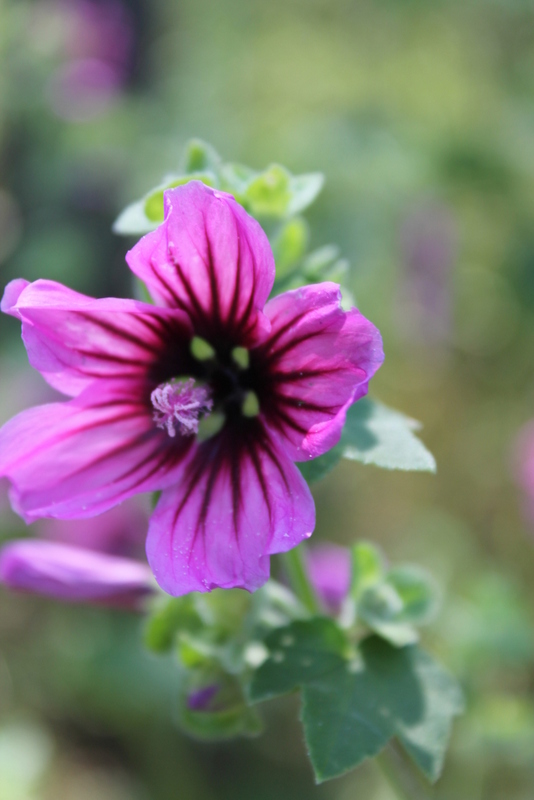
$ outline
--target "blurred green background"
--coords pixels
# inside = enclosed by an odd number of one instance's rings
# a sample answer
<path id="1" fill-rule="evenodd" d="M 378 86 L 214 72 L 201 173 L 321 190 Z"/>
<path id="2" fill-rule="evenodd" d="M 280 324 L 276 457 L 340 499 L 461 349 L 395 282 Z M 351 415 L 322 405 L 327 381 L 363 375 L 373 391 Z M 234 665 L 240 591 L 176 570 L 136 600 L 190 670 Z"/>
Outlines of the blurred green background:
<path id="1" fill-rule="evenodd" d="M 455 725 L 451 750 L 435 796 L 441 800 L 530 800 L 534 795 L 534 529 L 529 500 L 516 485 L 518 437 L 534 410 L 534 6 L 527 0 L 159 0 L 0 0 L 0 284 L 15 277 L 56 279 L 90 295 L 129 295 L 131 286 L 123 255 L 132 242 L 113 236 L 110 226 L 120 210 L 178 167 L 182 146 L 193 135 L 211 142 L 225 159 L 240 161 L 258 169 L 279 161 L 294 173 L 322 170 L 327 186 L 309 213 L 313 246 L 336 242 L 351 263 L 351 286 L 360 308 L 383 332 L 387 360 L 372 384 L 372 395 L 424 422 L 423 438 L 438 459 L 438 476 L 386 472 L 345 463 L 314 489 L 318 512 L 316 538 L 345 543 L 364 537 L 380 544 L 391 558 L 420 562 L 435 572 L 444 592 L 443 612 L 426 635 L 428 647 L 463 681 L 468 711 Z M 372 763 L 328 784 L 315 788 L 297 720 L 296 699 L 265 705 L 266 731 L 260 739 L 208 745 L 185 740 L 174 722 L 175 678 L 170 662 L 142 653 L 138 619 L 116 612 L 70 607 L 2 591 L 0 599 L 0 799 L 5 800 L 248 800 L 310 798 L 392 800 L 391 790 Z M 15 321 L 0 319 L 0 420 L 51 395 L 28 366 Z M 9 509 L 3 487 L 0 496 L 0 534 L 3 539 L 28 533 Z"/>

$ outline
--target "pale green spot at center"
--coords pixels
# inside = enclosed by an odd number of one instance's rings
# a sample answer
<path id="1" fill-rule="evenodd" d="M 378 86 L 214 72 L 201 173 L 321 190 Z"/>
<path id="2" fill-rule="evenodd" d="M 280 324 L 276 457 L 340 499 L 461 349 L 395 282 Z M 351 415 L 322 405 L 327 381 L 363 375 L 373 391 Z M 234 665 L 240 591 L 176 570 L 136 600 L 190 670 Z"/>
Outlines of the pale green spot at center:
<path id="1" fill-rule="evenodd" d="M 225 422 L 225 415 L 220 412 L 215 412 L 201 419 L 198 424 L 197 441 L 204 441 L 213 437 L 221 430 Z"/>
<path id="2" fill-rule="evenodd" d="M 216 354 L 214 349 L 207 341 L 200 337 L 194 336 L 190 344 L 190 350 L 193 357 L 200 361 L 206 361 L 214 358 Z"/>
<path id="3" fill-rule="evenodd" d="M 242 412 L 244 416 L 249 417 L 254 417 L 259 415 L 260 411 L 260 407 L 259 402 L 257 396 L 253 391 L 249 391 L 246 395 L 242 407 Z"/>
<path id="4" fill-rule="evenodd" d="M 244 370 L 248 369 L 250 361 L 248 349 L 239 346 L 232 349 L 232 357 L 235 362 L 240 368 Z"/>

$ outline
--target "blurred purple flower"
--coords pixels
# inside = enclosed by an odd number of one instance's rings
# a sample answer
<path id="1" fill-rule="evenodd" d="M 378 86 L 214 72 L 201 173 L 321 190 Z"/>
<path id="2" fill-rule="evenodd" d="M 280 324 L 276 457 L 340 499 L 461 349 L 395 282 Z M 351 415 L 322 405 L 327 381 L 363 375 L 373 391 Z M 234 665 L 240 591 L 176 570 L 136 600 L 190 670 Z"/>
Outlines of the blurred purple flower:
<path id="1" fill-rule="evenodd" d="M 83 59 L 69 62 L 59 68 L 52 77 L 49 87 L 49 95 L 51 107 L 58 116 L 68 121 L 77 122 L 87 121 L 104 112 L 111 106 L 119 93 L 121 88 L 121 81 L 113 67 L 104 61 L 93 59 Z"/>
<path id="2" fill-rule="evenodd" d="M 512 452 L 512 470 L 515 478 L 524 493 L 523 506 L 523 514 L 530 525 L 534 525 L 534 420 L 524 425 L 519 432 L 513 445 Z"/>
<path id="3" fill-rule="evenodd" d="M 62 14 L 67 22 L 67 35 L 65 41 L 65 51 L 68 58 L 73 59 L 95 58 L 114 66 L 117 72 L 125 76 L 131 65 L 134 37 L 133 21 L 131 12 L 124 0 L 60 0 L 59 4 Z"/>
<path id="4" fill-rule="evenodd" d="M 130 557 L 141 560 L 145 559 L 144 546 L 149 515 L 148 502 L 143 502 L 141 498 L 134 497 L 96 517 L 74 520 L 43 519 L 36 523 L 39 536 L 51 541 L 55 541 L 111 555 Z"/>
<path id="5" fill-rule="evenodd" d="M 13 507 L 28 521 L 47 516 L 70 519 L 94 516 L 138 493 L 163 490 L 150 521 L 147 544 L 148 560 L 161 587 L 173 596 L 220 587 L 258 589 L 269 577 L 269 555 L 289 550 L 311 535 L 316 518 L 310 490 L 293 462 L 317 457 L 338 443 L 349 406 L 367 393 L 369 380 L 384 360 L 380 332 L 356 309 L 342 310 L 339 286 L 328 282 L 288 291 L 267 302 L 274 280 L 274 259 L 264 230 L 231 196 L 194 181 L 165 193 L 165 221 L 158 229 L 142 238 L 126 257 L 130 268 L 146 285 L 157 305 L 122 299 L 93 300 L 52 281 L 13 281 L 6 287 L 1 309 L 22 321 L 23 336 L 31 362 L 50 384 L 73 399 L 34 408 L 20 413 L 0 430 L 0 474 L 10 478 Z M 194 430 L 203 415 L 216 426 L 197 439 Z M 199 392 L 190 394 L 179 388 L 185 376 L 195 380 Z M 207 358 L 195 356 L 194 344 L 209 345 Z M 171 387 L 166 397 L 154 391 Z"/>
<path id="6" fill-rule="evenodd" d="M 148 565 L 129 559 L 112 556 L 68 545 L 36 540 L 20 540 L 6 544 L 0 552 L 0 581 L 9 588 L 44 595 L 64 601 L 94 603 L 133 608 L 138 607 L 142 599 L 153 591 L 152 575 Z"/>
<path id="7" fill-rule="evenodd" d="M 308 572 L 310 580 L 321 602 L 327 611 L 333 614 L 338 614 L 341 609 L 342 603 L 349 591 L 351 579 L 351 559 L 349 550 L 344 547 L 329 543 L 323 543 L 310 547 L 306 552 Z"/>
<path id="8" fill-rule="evenodd" d="M 438 343 L 448 339 L 451 322 L 451 279 L 457 251 L 457 230 L 456 221 L 449 207 L 434 201 L 423 200 L 409 211 L 402 224 L 400 234 L 400 249 L 403 268 L 401 289 L 402 325 L 410 327 L 406 332 L 411 338 L 423 340 L 427 343 Z"/>
<path id="9" fill-rule="evenodd" d="M 193 711 L 205 711 L 210 710 L 211 702 L 218 692 L 220 688 L 218 684 L 212 684 L 190 692 L 187 698 L 187 707 Z"/>
<path id="10" fill-rule="evenodd" d="M 43 15 L 55 18 L 60 41 L 58 45 L 64 60 L 53 74 L 48 87 L 49 101 L 54 112 L 63 119 L 74 122 L 85 122 L 104 112 L 114 103 L 127 81 L 132 70 L 134 45 L 134 27 L 131 11 L 123 0 L 57 0 L 42 5 L 36 4 L 34 25 L 38 36 L 39 22 Z"/>

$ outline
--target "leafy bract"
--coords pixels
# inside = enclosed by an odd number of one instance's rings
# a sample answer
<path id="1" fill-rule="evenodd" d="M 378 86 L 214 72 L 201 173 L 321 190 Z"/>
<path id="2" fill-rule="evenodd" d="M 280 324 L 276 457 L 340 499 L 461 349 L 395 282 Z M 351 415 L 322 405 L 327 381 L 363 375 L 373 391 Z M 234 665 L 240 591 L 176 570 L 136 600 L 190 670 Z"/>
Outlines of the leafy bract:
<path id="1" fill-rule="evenodd" d="M 313 483 L 325 477 L 338 463 L 342 457 L 342 448 L 338 445 L 317 458 L 303 462 L 298 462 L 297 466 L 305 479 L 309 483 Z"/>
<path id="2" fill-rule="evenodd" d="M 276 281 L 283 280 L 292 273 L 305 254 L 309 237 L 309 232 L 307 224 L 302 217 L 296 217 L 283 224 L 272 244 L 276 267 Z"/>
<path id="3" fill-rule="evenodd" d="M 271 633 L 264 641 L 270 655 L 256 672 L 249 687 L 249 697 L 254 703 L 298 689 L 302 692 L 302 719 L 306 741 L 316 777 L 319 782 L 338 776 L 355 767 L 368 757 L 374 756 L 395 736 L 408 754 L 432 782 L 440 775 L 453 717 L 461 712 L 463 705 L 461 690 L 453 677 L 418 646 L 395 648 L 374 635 L 365 639 L 354 649 L 332 619 L 317 618 L 297 622 Z"/>
<path id="4" fill-rule="evenodd" d="M 316 481 L 326 476 L 342 458 L 376 466 L 387 469 L 398 469 L 406 471 L 419 471 L 436 472 L 436 464 L 433 456 L 414 432 L 421 427 L 419 423 L 401 413 L 365 396 L 347 410 L 346 421 L 339 444 L 323 455 L 311 461 L 298 465 L 308 482 Z"/>
<path id="5" fill-rule="evenodd" d="M 316 198 L 322 187 L 324 180 L 321 173 L 313 173 L 295 176 L 279 164 L 272 164 L 264 171 L 255 171 L 241 164 L 224 163 L 213 148 L 200 140 L 192 140 L 187 143 L 180 171 L 166 176 L 160 184 L 148 192 L 144 197 L 128 206 L 119 216 L 113 226 L 113 231 L 120 235 L 141 235 L 155 229 L 164 220 L 163 201 L 165 190 L 196 180 L 231 194 L 255 217 L 273 221 L 289 220 L 304 211 Z"/>
<path id="6" fill-rule="evenodd" d="M 413 470 L 435 472 L 436 468 L 435 459 L 420 440 L 415 436 L 414 431 L 419 429 L 420 424 L 401 413 L 366 397 L 351 406 L 347 413 L 346 423 L 341 438 L 342 454 L 344 458 L 389 469 Z"/>
<path id="7" fill-rule="evenodd" d="M 373 544 L 366 542 L 358 542 L 351 548 L 352 556 L 352 574 L 350 592 L 355 617 L 373 631 L 394 645 L 400 647 L 417 642 L 419 637 L 416 627 L 430 621 L 438 607 L 438 593 L 436 585 L 428 572 L 420 567 L 408 564 L 400 565 L 387 570 L 381 553 Z"/>

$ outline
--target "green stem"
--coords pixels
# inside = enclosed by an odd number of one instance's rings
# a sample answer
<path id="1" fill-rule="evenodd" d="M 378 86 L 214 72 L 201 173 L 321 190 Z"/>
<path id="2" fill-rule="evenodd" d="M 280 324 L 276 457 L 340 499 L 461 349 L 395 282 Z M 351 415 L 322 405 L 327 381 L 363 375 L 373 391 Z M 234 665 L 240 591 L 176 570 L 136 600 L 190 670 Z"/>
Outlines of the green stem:
<path id="1" fill-rule="evenodd" d="M 308 611 L 312 614 L 316 614 L 320 613 L 320 607 L 313 587 L 309 579 L 305 564 L 303 544 L 283 554 L 282 555 L 285 569 L 287 573 L 292 589 Z"/>
<path id="2" fill-rule="evenodd" d="M 397 795 L 400 800 L 432 800 L 434 794 L 430 785 L 417 771 L 412 763 L 399 746 L 392 742 L 376 757 L 375 761 Z"/>

